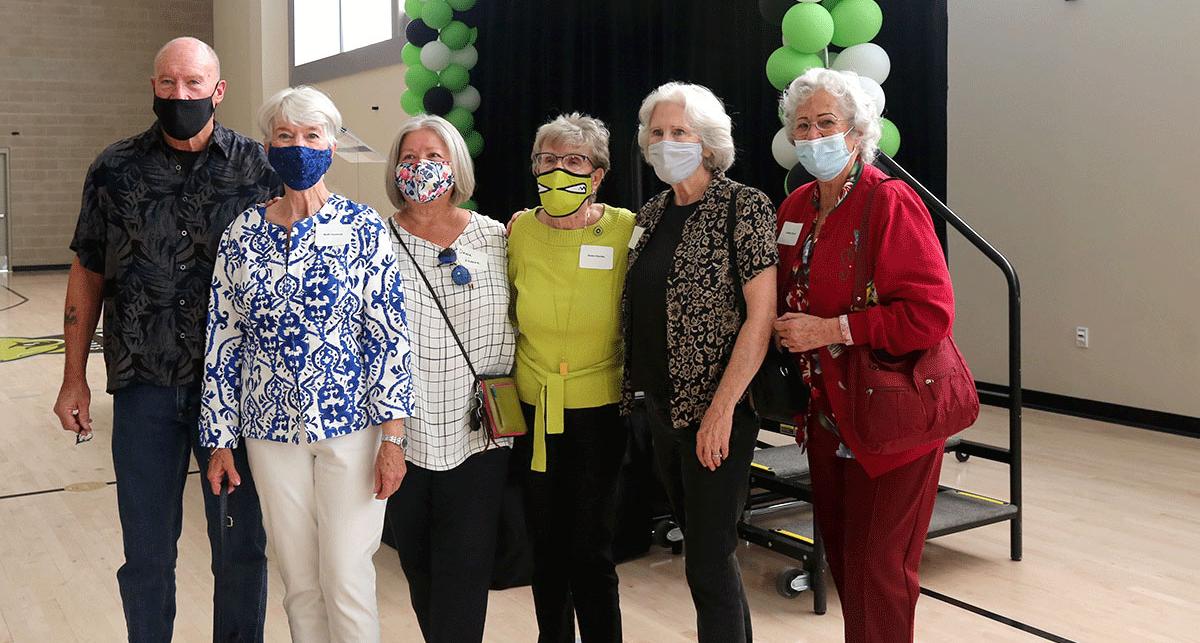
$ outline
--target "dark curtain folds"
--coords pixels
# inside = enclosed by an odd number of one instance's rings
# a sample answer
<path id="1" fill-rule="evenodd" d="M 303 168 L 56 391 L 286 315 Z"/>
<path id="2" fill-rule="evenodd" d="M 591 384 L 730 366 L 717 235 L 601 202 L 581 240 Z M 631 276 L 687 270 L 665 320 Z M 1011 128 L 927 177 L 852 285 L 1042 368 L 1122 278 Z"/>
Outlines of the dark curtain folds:
<path id="1" fill-rule="evenodd" d="M 535 128 L 559 113 L 580 111 L 605 120 L 611 131 L 612 168 L 599 195 L 603 202 L 634 209 L 664 187 L 636 152 L 637 109 L 646 94 L 664 81 L 677 80 L 705 84 L 721 97 L 733 119 L 738 158 L 729 173 L 732 178 L 761 189 L 778 202 L 783 199 L 784 172 L 771 157 L 770 142 L 781 125 L 777 115 L 778 92 L 765 79 L 766 57 L 781 44 L 779 27 L 765 23 L 754 0 L 605 0 L 601 2 L 529 0 L 479 0 L 479 62 L 472 76 L 484 99 L 475 119 L 486 144 L 483 154 L 476 160 L 477 200 L 483 212 L 504 221 L 512 211 L 537 204 L 529 160 Z M 882 0 L 885 28 L 875 40 L 892 56 L 892 74 L 884 85 L 888 98 L 887 115 L 901 128 L 902 146 L 897 159 L 940 196 L 945 190 L 946 0 Z M 642 190 L 636 191 L 634 177 L 642 167 Z"/>

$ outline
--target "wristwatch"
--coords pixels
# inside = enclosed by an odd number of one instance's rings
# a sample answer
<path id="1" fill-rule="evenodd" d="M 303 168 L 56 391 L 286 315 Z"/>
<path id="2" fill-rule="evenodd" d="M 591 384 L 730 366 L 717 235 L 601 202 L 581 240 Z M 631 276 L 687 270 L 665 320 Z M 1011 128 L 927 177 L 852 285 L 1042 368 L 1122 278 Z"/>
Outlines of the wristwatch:
<path id="1" fill-rule="evenodd" d="M 381 438 L 383 442 L 388 442 L 394 444 L 402 449 L 402 450 L 407 451 L 409 444 L 409 440 L 407 435 L 399 436 L 388 435 L 384 434 Z"/>

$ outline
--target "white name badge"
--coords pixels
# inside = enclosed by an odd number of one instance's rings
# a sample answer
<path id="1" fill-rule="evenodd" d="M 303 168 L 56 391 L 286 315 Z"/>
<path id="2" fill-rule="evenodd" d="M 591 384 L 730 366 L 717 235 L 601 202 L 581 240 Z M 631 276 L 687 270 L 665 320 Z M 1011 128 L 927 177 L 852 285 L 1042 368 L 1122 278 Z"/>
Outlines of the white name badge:
<path id="1" fill-rule="evenodd" d="M 473 273 L 480 273 L 485 272 L 488 268 L 487 256 L 481 252 L 464 248 L 456 249 L 457 258 L 459 263 L 465 266 Z"/>
<path id="2" fill-rule="evenodd" d="M 581 245 L 580 252 L 579 267 L 586 269 L 609 270 L 613 269 L 614 263 L 614 248 L 605 246 Z"/>
<path id="3" fill-rule="evenodd" d="M 778 245 L 794 246 L 798 241 L 804 224 L 793 222 L 785 222 L 780 232 L 777 242 Z"/>
<path id="4" fill-rule="evenodd" d="M 318 225 L 315 243 L 317 247 L 344 247 L 350 244 L 353 238 L 353 226 L 346 224 L 336 224 L 330 223 L 328 224 Z"/>
<path id="5" fill-rule="evenodd" d="M 645 232 L 645 228 L 641 226 L 634 226 L 628 245 L 628 249 L 634 249 Z"/>

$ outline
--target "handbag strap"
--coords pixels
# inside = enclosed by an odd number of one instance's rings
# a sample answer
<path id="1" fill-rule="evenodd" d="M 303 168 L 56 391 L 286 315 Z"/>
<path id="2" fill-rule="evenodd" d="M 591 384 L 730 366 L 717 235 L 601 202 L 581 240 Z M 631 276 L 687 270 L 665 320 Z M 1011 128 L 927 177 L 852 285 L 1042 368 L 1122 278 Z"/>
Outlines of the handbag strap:
<path id="1" fill-rule="evenodd" d="M 868 282 L 873 272 L 873 266 L 869 265 L 871 258 L 871 254 L 869 250 L 870 236 L 870 221 L 875 197 L 879 187 L 885 183 L 898 180 L 893 177 L 888 177 L 876 184 L 869 195 L 867 205 L 864 209 L 859 228 L 859 234 L 856 245 L 854 262 L 855 268 L 855 284 L 851 311 L 861 311 L 866 309 L 868 296 L 867 289 Z"/>
<path id="2" fill-rule="evenodd" d="M 462 354 L 473 377 L 478 381 L 479 377 L 468 354 L 464 344 L 460 338 L 443 305 L 429 280 L 405 242 L 393 221 L 390 218 L 388 222 L 399 243 L 406 253 L 424 282 Z"/>
<path id="3" fill-rule="evenodd" d="M 736 206 L 737 200 L 744 186 L 738 185 L 731 196 L 727 212 L 727 226 L 726 226 L 728 250 L 734 285 L 735 298 L 741 318 L 744 320 L 746 316 L 746 304 L 742 290 L 743 286 L 738 261 L 735 237 L 736 220 Z"/>

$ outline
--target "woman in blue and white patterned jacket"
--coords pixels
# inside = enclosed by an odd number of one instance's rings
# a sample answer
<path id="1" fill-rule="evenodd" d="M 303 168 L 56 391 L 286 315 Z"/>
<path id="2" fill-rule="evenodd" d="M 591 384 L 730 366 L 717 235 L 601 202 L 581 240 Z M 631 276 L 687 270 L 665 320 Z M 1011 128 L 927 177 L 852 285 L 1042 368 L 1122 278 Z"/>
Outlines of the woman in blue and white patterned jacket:
<path id="1" fill-rule="evenodd" d="M 228 449 L 244 438 L 267 530 L 285 585 L 284 605 L 294 641 L 379 641 L 380 633 L 372 556 L 378 547 L 387 500 L 404 477 L 404 420 L 413 413 L 411 366 L 402 279 L 382 219 L 370 208 L 329 192 L 323 182 L 341 124 L 340 114 L 327 96 L 309 87 L 283 89 L 258 112 L 269 160 L 287 187 L 283 199 L 246 210 L 226 230 L 219 245 L 209 311 L 200 443 L 213 449 L 207 478 L 216 494 L 224 483 L 231 493 L 241 482 Z"/>

